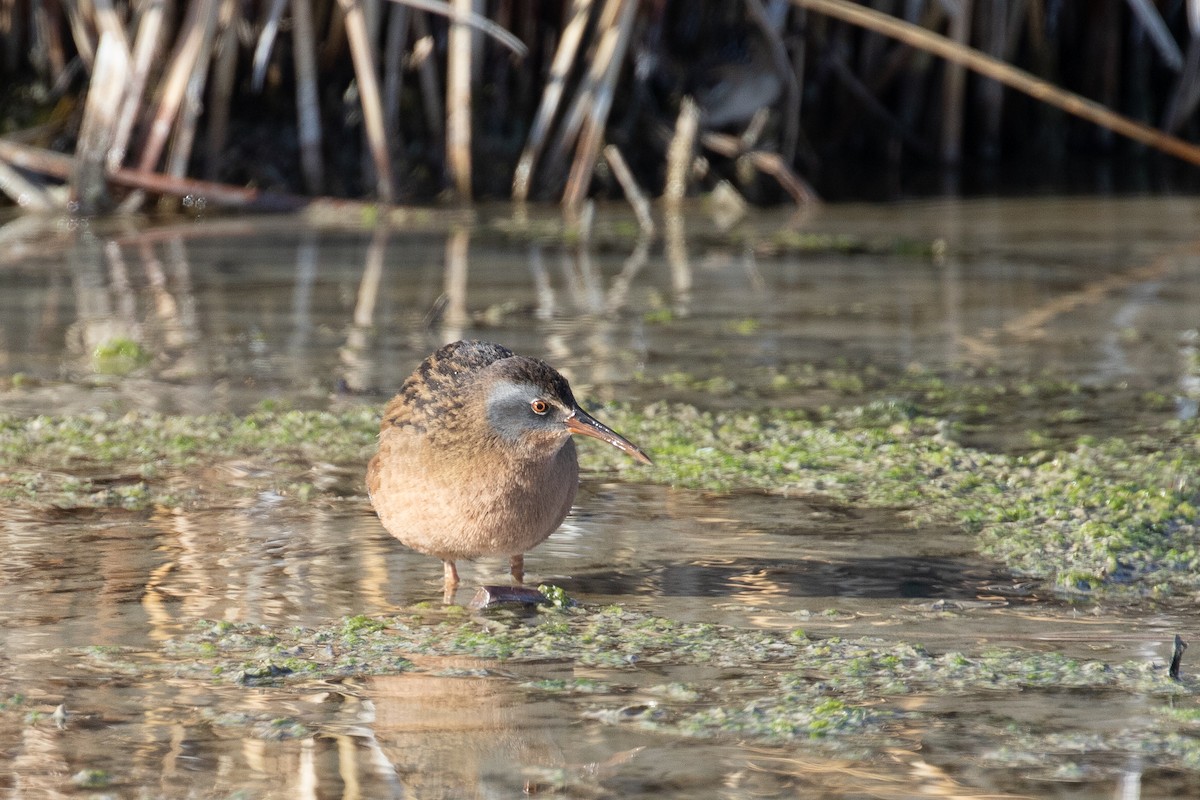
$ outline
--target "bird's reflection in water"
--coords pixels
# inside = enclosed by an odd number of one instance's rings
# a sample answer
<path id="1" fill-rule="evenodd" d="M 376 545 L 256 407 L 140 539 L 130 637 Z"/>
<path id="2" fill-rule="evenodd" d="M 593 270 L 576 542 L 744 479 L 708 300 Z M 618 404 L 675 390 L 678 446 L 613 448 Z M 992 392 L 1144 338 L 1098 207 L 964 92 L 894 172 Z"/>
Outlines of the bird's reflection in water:
<path id="1" fill-rule="evenodd" d="M 567 767 L 560 743 L 571 720 L 554 709 L 553 704 L 519 687 L 522 675 L 531 680 L 571 679 L 573 671 L 571 663 L 515 664 L 463 657 L 420 660 L 420 666 L 436 671 L 372 677 L 362 687 L 374 708 L 372 728 L 381 753 L 411 797 L 450 798 L 518 796 L 537 784 L 536 774 Z M 504 676 L 486 674 L 487 669 L 503 669 Z"/>

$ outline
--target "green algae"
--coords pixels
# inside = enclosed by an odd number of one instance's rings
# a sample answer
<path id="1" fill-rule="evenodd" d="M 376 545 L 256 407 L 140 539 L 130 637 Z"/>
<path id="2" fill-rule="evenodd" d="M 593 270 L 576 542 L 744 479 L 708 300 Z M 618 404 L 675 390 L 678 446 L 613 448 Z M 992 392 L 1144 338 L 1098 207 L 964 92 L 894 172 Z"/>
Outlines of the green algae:
<path id="1" fill-rule="evenodd" d="M 1112 401 L 1101 392 L 1051 377 L 1035 380 L 990 374 L 964 376 L 957 382 L 916 369 L 890 377 L 877 370 L 801 367 L 757 376 L 757 395 L 726 379 L 672 373 L 658 378 L 660 384 L 700 391 L 710 400 L 732 395 L 748 400 L 803 393 L 838 396 L 838 403 L 766 412 L 741 408 L 705 410 L 684 402 L 606 406 L 600 416 L 652 454 L 654 466 L 636 465 L 613 449 L 583 444 L 585 470 L 704 491 L 759 490 L 787 496 L 823 496 L 842 503 L 902 509 L 917 530 L 923 524 L 954 524 L 977 534 L 980 549 L 1021 574 L 1048 580 L 1064 592 L 1162 596 L 1200 590 L 1199 499 L 1192 478 L 1200 469 L 1200 423 L 1142 419 L 1127 431 L 1105 433 L 1093 425 L 1103 415 L 1088 405 Z M 0 416 L 0 500 L 36 508 L 152 510 L 202 507 L 267 492 L 303 503 L 362 497 L 361 470 L 374 448 L 378 409 L 366 405 L 331 411 L 301 411 L 267 405 L 248 415 L 87 414 L 25 418 Z M 1040 414 L 1024 440 L 1030 449 L 997 450 L 974 443 L 980 426 L 1027 412 L 1032 398 Z M 314 476 L 314 464 L 336 466 L 334 478 Z"/>
<path id="2" fill-rule="evenodd" d="M 96 373 L 119 376 L 126 375 L 151 361 L 151 356 L 140 343 L 128 338 L 118 337 L 98 344 L 92 354 L 92 366 Z"/>
<path id="3" fill-rule="evenodd" d="M 598 607 L 575 604 L 524 615 L 502 610 L 479 614 L 413 607 L 391 618 L 352 617 L 323 627 L 280 627 L 222 622 L 200 624 L 153 652 L 80 650 L 80 663 L 110 670 L 113 658 L 123 658 L 132 669 L 221 686 L 268 688 L 281 700 L 314 685 L 331 686 L 356 677 L 426 673 L 447 679 L 504 681 L 531 699 L 552 698 L 590 724 L 629 726 L 669 736 L 747 740 L 764 742 L 818 741 L 839 751 L 899 740 L 939 718 L 938 708 L 922 699 L 1072 691 L 1139 699 L 1161 710 L 1153 730 L 1111 730 L 1106 748 L 1135 747 L 1170 765 L 1191 764 L 1196 748 L 1185 750 L 1179 734 L 1192 729 L 1200 715 L 1196 682 L 1169 678 L 1166 663 L 1139 661 L 1111 663 L 1014 648 L 994 648 L 979 652 L 932 652 L 919 645 L 868 637 L 811 638 L 798 630 L 755 630 L 674 620 L 616 606 Z M 311 735 L 314 723 L 267 706 L 243 716 L 224 714 L 217 724 L 247 728 L 256 739 Z M 1025 758 L 1042 739 L 1021 732 L 998 733 L 993 722 L 981 722 L 976 734 L 994 742 L 993 757 Z"/>

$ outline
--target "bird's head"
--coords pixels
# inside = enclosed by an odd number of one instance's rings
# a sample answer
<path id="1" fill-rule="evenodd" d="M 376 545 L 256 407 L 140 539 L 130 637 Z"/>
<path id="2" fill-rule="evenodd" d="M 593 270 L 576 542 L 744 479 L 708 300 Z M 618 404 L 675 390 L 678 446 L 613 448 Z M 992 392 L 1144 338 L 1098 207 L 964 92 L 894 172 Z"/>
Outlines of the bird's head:
<path id="1" fill-rule="evenodd" d="M 642 450 L 583 410 L 576 401 L 568 383 L 562 375 L 542 361 L 514 355 L 491 364 L 488 369 L 491 374 L 486 382 L 485 399 L 487 420 L 492 430 L 507 443 L 535 453 L 553 453 L 563 446 L 572 434 L 588 436 L 611 444 L 642 463 L 652 463 Z"/>

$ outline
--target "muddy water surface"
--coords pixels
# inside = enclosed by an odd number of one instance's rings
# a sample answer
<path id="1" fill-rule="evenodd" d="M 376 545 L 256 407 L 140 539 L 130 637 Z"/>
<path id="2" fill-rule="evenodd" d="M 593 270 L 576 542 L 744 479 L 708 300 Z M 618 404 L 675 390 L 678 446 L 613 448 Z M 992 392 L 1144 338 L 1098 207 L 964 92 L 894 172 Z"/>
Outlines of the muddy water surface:
<path id="1" fill-rule="evenodd" d="M 486 213 L 477 228 L 355 232 L 267 219 L 197 221 L 168 226 L 12 222 L 0 229 L 0 366 L 8 379 L 0 409 L 11 414 L 246 411 L 269 403 L 310 409 L 383 402 L 422 356 L 445 340 L 487 337 L 561 366 L 586 402 L 684 400 L 705 407 L 808 408 L 848 401 L 833 380 L 805 388 L 804 376 L 824 370 L 864 383 L 917 368 L 953 376 L 1056 376 L 1094 387 L 1098 400 L 1081 414 L 1057 414 L 1072 436 L 1196 413 L 1200 249 L 1192 235 L 1200 205 L 1190 200 L 1042 200 L 829 207 L 800 218 L 762 217 L 746 244 L 714 243 L 701 217 L 683 225 L 687 238 L 641 249 L 618 238 L 593 251 L 511 236 Z M 0 784 L 15 797 L 92 793 L 176 797 L 511 797 L 525 792 L 567 797 L 1008 796 L 1187 796 L 1200 790 L 1200 774 L 1146 767 L 1133 744 L 1088 756 L 1086 742 L 1138 719 L 1156 727 L 1141 696 L 1039 692 L 903 699 L 936 722 L 846 747 L 670 736 L 603 716 L 603 708 L 641 708 L 657 685 L 696 682 L 736 691 L 738 677 L 687 665 L 607 671 L 560 662 L 429 661 L 397 674 L 257 685 L 130 671 L 122 652 L 146 657 L 213 620 L 285 627 L 329 625 L 356 614 L 383 618 L 439 596 L 440 565 L 391 541 L 370 512 L 355 465 L 316 465 L 314 477 L 335 499 L 307 505 L 270 493 L 225 507 L 150 512 L 0 509 L 0 699 L 15 711 L 0 736 Z M 617 603 L 681 620 L 841 637 L 872 635 L 950 652 L 1004 646 L 1114 662 L 1169 659 L 1171 638 L 1198 627 L 1186 603 L 1113 605 L 1068 599 L 977 554 L 971 533 L 939 525 L 915 530 L 901 510 L 857 508 L 810 497 L 688 492 L 589 473 L 568 523 L 526 559 L 532 581 L 557 584 L 586 605 Z M 988 731 L 1072 732 L 1070 760 L 1004 759 L 978 725 Z M 975 434 L 981 447 L 1029 447 L 1025 425 L 1039 410 L 1018 405 Z M 609 688 L 595 698 L 540 692 L 538 681 L 593 678 Z M 504 564 L 487 560 L 463 567 L 464 586 L 504 580 Z M 794 231 L 845 237 L 810 253 L 792 249 Z M 198 480 L 238 480 L 235 464 L 196 475 Z M 1153 391 L 1172 401 L 1149 410 L 1137 399 Z"/>

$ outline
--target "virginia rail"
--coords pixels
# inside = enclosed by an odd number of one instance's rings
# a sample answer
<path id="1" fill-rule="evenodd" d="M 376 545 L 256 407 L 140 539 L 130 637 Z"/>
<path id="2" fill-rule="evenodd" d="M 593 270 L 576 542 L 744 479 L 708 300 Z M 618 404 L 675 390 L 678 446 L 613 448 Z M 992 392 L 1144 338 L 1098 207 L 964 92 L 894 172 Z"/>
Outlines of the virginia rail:
<path id="1" fill-rule="evenodd" d="M 519 585 L 524 578 L 524 553 L 546 539 L 564 520 L 576 495 L 579 465 L 571 434 L 589 436 L 610 443 L 642 463 L 651 463 L 644 452 L 580 408 L 565 377 L 543 361 L 517 355 L 501 345 L 477 341 L 461 341 L 446 345 L 424 360 L 404 382 L 399 392 L 388 404 L 382 418 L 378 452 L 370 461 L 367 472 L 368 497 L 387 531 L 413 550 L 442 559 L 444 566 L 444 598 L 449 603 L 459 582 L 455 560 L 508 554 L 512 576 Z"/>

